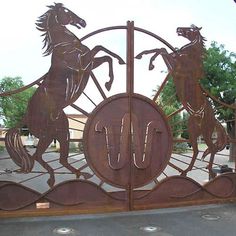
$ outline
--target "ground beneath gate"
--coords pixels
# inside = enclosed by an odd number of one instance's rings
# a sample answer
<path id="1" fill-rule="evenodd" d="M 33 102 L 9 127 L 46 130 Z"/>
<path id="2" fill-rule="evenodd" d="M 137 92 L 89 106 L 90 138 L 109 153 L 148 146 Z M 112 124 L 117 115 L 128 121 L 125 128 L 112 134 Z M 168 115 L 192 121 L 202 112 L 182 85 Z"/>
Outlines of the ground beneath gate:
<path id="1" fill-rule="evenodd" d="M 49 236 L 64 235 L 97 236 L 140 236 L 144 235 L 157 236 L 212 236 L 231 236 L 236 235 L 236 229 L 235 225 L 236 221 L 236 204 L 229 204 L 225 205 L 211 205 L 179 208 L 161 209 L 157 210 L 107 214 L 87 215 L 83 215 L 56 217 L 21 218 L 7 219 L 1 219 L 0 224 L 0 236 L 10 236 L 14 235 L 21 236 Z"/>

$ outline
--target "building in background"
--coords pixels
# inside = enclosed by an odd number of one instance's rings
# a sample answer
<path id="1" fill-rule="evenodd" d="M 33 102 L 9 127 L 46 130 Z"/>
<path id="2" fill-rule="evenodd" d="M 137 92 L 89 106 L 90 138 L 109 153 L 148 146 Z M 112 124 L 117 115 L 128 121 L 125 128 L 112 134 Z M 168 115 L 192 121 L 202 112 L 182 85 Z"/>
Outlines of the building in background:
<path id="1" fill-rule="evenodd" d="M 85 115 L 81 114 L 67 114 L 68 119 L 69 123 L 69 127 L 70 137 L 72 139 L 82 139 L 83 135 L 83 132 L 85 124 L 87 120 L 87 117 Z"/>

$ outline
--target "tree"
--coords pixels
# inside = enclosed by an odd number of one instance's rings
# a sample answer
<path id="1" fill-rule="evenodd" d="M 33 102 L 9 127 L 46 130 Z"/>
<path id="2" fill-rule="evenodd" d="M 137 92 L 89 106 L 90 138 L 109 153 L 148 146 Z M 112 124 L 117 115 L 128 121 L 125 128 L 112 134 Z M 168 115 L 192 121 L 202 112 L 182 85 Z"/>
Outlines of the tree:
<path id="1" fill-rule="evenodd" d="M 28 102 L 32 95 L 35 91 L 35 88 L 32 87 L 28 89 L 10 96 L 6 96 L 0 97 L 0 111 L 5 127 L 9 128 L 14 127 L 21 121 L 23 116 L 25 113 L 27 106 Z M 4 77 L 4 78 L 0 80 L 0 93 L 8 92 L 13 90 L 18 89 L 24 86 L 22 79 L 19 77 Z"/>
<path id="2" fill-rule="evenodd" d="M 178 100 L 178 98 L 176 94 L 175 88 L 172 77 L 170 77 L 165 85 L 165 86 L 161 92 L 157 102 L 159 103 L 159 104 L 162 108 L 164 112 L 167 116 L 170 115 L 176 111 L 180 108 L 181 104 Z M 172 130 L 173 136 L 174 137 L 176 138 L 177 137 L 182 133 L 182 123 L 181 125 L 182 118 L 180 114 L 178 112 L 177 114 L 173 116 L 169 119 L 169 123 Z"/>
<path id="3" fill-rule="evenodd" d="M 182 128 L 183 132 L 182 131 L 181 137 L 185 139 L 189 139 L 188 127 L 187 125 L 189 117 L 189 114 L 187 112 L 183 112 L 183 115 L 182 120 L 183 120 L 182 124 Z"/>
<path id="4" fill-rule="evenodd" d="M 215 42 L 212 42 L 210 47 L 206 50 L 206 54 L 204 60 L 204 66 L 205 78 L 201 82 L 202 86 L 210 92 L 210 94 L 217 98 L 222 102 L 229 104 L 234 104 L 236 101 L 236 54 L 232 52 L 226 50 L 223 45 L 220 45 Z M 214 100 L 213 104 L 215 107 L 217 114 L 217 118 L 221 121 L 226 123 L 227 131 L 231 139 L 235 139 L 235 113 L 234 109 L 229 108 L 222 106 Z M 236 144 L 231 142 L 230 149 L 230 161 L 236 158 Z"/>
<path id="5" fill-rule="evenodd" d="M 169 76 L 168 80 L 160 94 L 160 98 L 159 100 L 162 105 L 170 105 L 175 108 L 176 108 L 176 110 L 180 108 L 181 107 L 181 103 L 180 103 L 176 93 L 176 91 L 173 79 L 169 74 Z"/>
<path id="6" fill-rule="evenodd" d="M 176 92 L 175 87 L 172 76 L 171 78 L 170 76 L 162 91 L 161 92 L 157 102 L 159 106 L 160 105 L 166 116 L 168 116 L 172 114 L 178 110 L 181 106 L 181 103 L 180 103 L 176 94 Z M 186 119 L 184 120 L 181 114 L 177 113 L 169 118 L 168 120 L 171 128 L 173 137 L 178 139 L 179 137 L 186 138 L 182 136 L 182 135 L 187 132 L 186 127 L 187 127 L 186 123 L 187 121 Z M 175 143 L 173 148 L 175 152 L 185 152 L 187 148 L 187 144 L 185 143 Z M 157 91 L 159 88 L 158 86 Z"/>

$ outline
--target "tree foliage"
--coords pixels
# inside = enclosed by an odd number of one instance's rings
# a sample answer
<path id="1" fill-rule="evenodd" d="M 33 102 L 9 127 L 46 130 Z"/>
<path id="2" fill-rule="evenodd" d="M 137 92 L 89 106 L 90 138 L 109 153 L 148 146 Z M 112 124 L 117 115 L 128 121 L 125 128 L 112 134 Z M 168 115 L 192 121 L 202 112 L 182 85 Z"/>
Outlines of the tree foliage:
<path id="1" fill-rule="evenodd" d="M 162 91 L 160 95 L 160 103 L 163 105 L 169 105 L 175 108 L 175 109 L 179 109 L 181 105 L 177 96 L 175 86 L 173 80 L 173 79 L 170 75 L 168 79 L 168 80 Z"/>
<path id="2" fill-rule="evenodd" d="M 205 76 L 202 80 L 201 83 L 212 95 L 216 97 L 221 101 L 228 104 L 232 104 L 235 103 L 236 97 L 236 64 L 235 60 L 236 58 L 236 54 L 231 52 L 231 53 L 225 49 L 223 45 L 219 45 L 215 42 L 211 42 L 211 47 L 206 50 L 204 61 L 204 68 Z M 219 104 L 215 103 L 216 111 L 217 109 L 218 118 L 222 121 L 232 120 L 234 117 L 234 113 L 232 109 L 228 109 L 219 105 Z"/>
<path id="3" fill-rule="evenodd" d="M 167 116 L 171 115 L 173 113 L 179 109 L 181 105 L 176 94 L 176 93 L 174 84 L 172 76 L 168 80 L 168 81 L 160 94 L 158 101 L 159 105 L 163 108 L 162 109 Z M 173 137 L 177 138 L 182 132 L 182 118 L 180 114 L 178 112 L 177 114 L 173 116 L 169 119 L 169 123 L 172 130 L 172 133 Z"/>
<path id="4" fill-rule="evenodd" d="M 30 88 L 22 92 L 9 96 L 0 97 L 0 111 L 5 127 L 9 128 L 17 126 L 17 124 L 21 121 L 23 116 L 25 113 L 27 106 L 28 102 L 32 95 L 35 91 L 35 88 Z M 24 86 L 22 79 L 19 77 L 4 77 L 4 78 L 0 80 L 0 93 L 11 91 L 17 89 L 18 89 Z"/>
<path id="5" fill-rule="evenodd" d="M 220 45 L 213 41 L 210 48 L 206 50 L 206 54 L 204 64 L 205 77 L 202 81 L 203 87 L 207 89 L 212 95 L 216 97 L 221 101 L 228 104 L 234 104 L 236 101 L 236 54 L 225 49 L 224 45 Z M 226 123 L 227 127 L 227 131 L 231 139 L 235 139 L 235 110 L 221 105 L 217 102 L 213 102 L 217 113 L 217 118 L 222 121 Z M 236 153 L 236 145 L 233 143 L 231 143 L 230 148 L 230 161 L 232 161 Z"/>
<path id="6" fill-rule="evenodd" d="M 167 117 L 169 116 L 168 120 L 170 127 L 171 128 L 173 137 L 177 139 L 182 137 L 187 139 L 189 137 L 187 136 L 183 137 L 182 135 L 187 133 L 186 125 L 187 120 L 179 113 L 175 113 L 177 114 L 173 115 L 181 106 L 181 103 L 180 103 L 176 94 L 175 86 L 172 77 L 170 77 L 164 87 L 159 97 L 157 102 L 161 107 Z M 178 143 L 174 143 L 173 150 L 174 152 L 181 153 L 186 151 L 188 147 L 186 143 L 180 143 L 176 142 Z"/>

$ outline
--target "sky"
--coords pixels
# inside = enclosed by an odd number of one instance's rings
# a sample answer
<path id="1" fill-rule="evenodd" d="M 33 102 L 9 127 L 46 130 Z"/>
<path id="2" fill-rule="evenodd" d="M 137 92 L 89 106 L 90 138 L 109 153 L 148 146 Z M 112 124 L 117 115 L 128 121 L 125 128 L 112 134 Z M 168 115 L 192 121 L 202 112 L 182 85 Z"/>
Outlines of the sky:
<path id="1" fill-rule="evenodd" d="M 135 26 L 148 30 L 158 35 L 170 43 L 173 47 L 180 47 L 188 42 L 182 38 L 177 36 L 176 32 L 176 28 L 180 26 L 189 26 L 192 24 L 202 28 L 201 33 L 207 40 L 206 45 L 208 47 L 212 40 L 224 45 L 229 51 L 236 52 L 236 3 L 232 0 L 125 0 L 114 1 L 108 0 L 86 0 L 82 1 L 78 0 L 60 0 L 64 5 L 86 21 L 87 25 L 85 29 L 73 29 L 73 31 L 79 38 L 95 30 L 109 26 L 126 25 L 127 20 L 134 21 Z M 7 76 L 13 77 L 18 76 L 22 77 L 25 85 L 36 80 L 46 73 L 50 66 L 50 56 L 44 58 L 42 47 L 42 39 L 39 32 L 36 28 L 35 23 L 38 17 L 47 11 L 47 5 L 51 5 L 55 1 L 45 0 L 2 0 L 0 18 L 1 26 L 0 49 L 0 78 Z M 115 50 L 119 48 L 124 51 L 121 54 L 125 56 L 125 50 L 123 47 L 125 43 L 125 33 L 120 31 L 109 33 L 110 35 L 104 34 L 84 42 L 86 45 L 93 46 L 104 43 L 107 47 Z M 143 35 L 138 35 L 135 43 L 144 49 L 155 48 L 155 42 Z M 144 84 L 143 82 L 147 75 L 147 68 L 141 69 L 141 65 L 137 64 L 137 70 L 136 75 L 140 77 L 139 84 Z M 154 78 L 152 83 L 144 83 L 149 84 L 148 93 L 154 89 L 157 82 Z M 117 74 L 126 72 L 123 67 Z M 145 85 L 141 85 L 137 90 L 144 89 Z"/>

